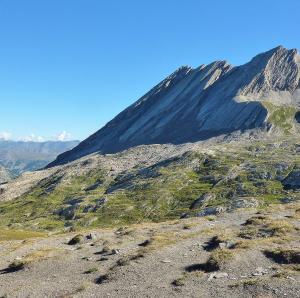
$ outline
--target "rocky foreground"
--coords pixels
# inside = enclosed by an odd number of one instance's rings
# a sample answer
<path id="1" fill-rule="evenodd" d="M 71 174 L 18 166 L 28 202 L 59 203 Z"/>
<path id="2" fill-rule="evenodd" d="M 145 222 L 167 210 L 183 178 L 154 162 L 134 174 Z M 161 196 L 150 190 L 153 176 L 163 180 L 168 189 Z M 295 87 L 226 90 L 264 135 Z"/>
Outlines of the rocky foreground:
<path id="1" fill-rule="evenodd" d="M 0 297 L 229 297 L 300 297 L 300 261 L 299 234 L 300 202 L 269 206 L 267 209 L 248 208 L 215 216 L 183 219 L 161 223 L 142 224 L 106 229 L 90 229 L 60 234 L 51 234 L 3 230 L 0 234 Z"/>

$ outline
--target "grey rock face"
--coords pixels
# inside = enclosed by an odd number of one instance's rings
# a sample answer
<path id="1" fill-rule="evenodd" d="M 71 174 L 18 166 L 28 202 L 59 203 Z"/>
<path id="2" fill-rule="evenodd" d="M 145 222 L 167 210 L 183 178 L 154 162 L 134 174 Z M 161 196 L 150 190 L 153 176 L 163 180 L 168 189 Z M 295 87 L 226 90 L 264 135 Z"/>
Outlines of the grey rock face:
<path id="1" fill-rule="evenodd" d="M 265 53 L 258 55 L 245 65 L 234 67 L 223 61 L 217 61 L 194 69 L 186 66 L 180 68 L 152 89 L 136 102 L 118 115 L 101 129 L 70 151 L 59 156 L 49 167 L 69 162 L 94 152 L 107 153 L 115 153 L 137 145 L 146 144 L 157 144 L 167 143 L 178 144 L 203 140 L 219 135 L 252 129 L 269 129 L 271 125 L 267 123 L 268 112 L 261 101 L 266 100 L 279 104 L 292 104 L 296 101 L 295 94 L 300 94 L 299 90 L 300 66 L 300 58 L 296 50 L 288 50 L 282 47 L 278 47 Z"/>
<path id="2" fill-rule="evenodd" d="M 205 194 L 204 194 L 197 199 L 191 204 L 190 209 L 194 209 L 199 208 L 204 206 L 210 201 L 214 199 L 215 199 L 216 195 L 212 193 L 207 193 Z"/>
<path id="3" fill-rule="evenodd" d="M 291 172 L 282 182 L 283 185 L 285 189 L 300 189 L 300 168 L 295 168 L 295 169 L 291 171 Z"/>

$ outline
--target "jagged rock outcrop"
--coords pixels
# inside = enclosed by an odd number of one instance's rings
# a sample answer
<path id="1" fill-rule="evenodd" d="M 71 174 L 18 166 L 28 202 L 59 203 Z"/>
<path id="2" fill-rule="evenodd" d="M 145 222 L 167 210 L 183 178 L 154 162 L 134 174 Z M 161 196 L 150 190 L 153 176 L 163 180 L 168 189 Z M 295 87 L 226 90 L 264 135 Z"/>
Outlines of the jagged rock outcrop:
<path id="1" fill-rule="evenodd" d="M 269 113 L 263 102 L 268 101 L 275 105 L 296 105 L 300 94 L 300 57 L 296 50 L 288 50 L 282 47 L 278 47 L 267 52 L 258 55 L 245 65 L 234 67 L 223 61 L 217 61 L 194 69 L 186 66 L 180 68 L 156 86 L 136 102 L 118 115 L 101 129 L 70 151 L 60 155 L 49 167 L 65 163 L 95 152 L 106 153 L 114 153 L 141 144 L 169 143 L 178 144 L 203 140 L 223 134 L 252 129 L 259 129 L 266 130 L 273 125 L 267 121 Z"/>

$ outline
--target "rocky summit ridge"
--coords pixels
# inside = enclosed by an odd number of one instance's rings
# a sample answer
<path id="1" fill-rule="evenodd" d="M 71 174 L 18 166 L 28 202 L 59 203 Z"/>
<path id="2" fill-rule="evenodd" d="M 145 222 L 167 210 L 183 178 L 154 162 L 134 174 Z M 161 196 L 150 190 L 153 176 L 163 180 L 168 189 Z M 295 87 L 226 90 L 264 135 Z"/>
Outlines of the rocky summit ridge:
<path id="1" fill-rule="evenodd" d="M 262 130 L 269 131 L 276 127 L 283 128 L 284 132 L 295 130 L 296 123 L 294 115 L 297 111 L 300 95 L 300 57 L 296 49 L 289 50 L 280 46 L 256 56 L 249 62 L 243 65 L 234 67 L 225 61 L 216 61 L 208 65 L 202 65 L 196 68 L 185 66 L 178 69 L 95 133 L 82 142 L 72 150 L 62 154 L 49 166 L 53 166 L 66 163 L 95 152 L 106 153 L 115 153 L 137 145 L 148 144 L 162 144 L 166 143 L 179 144 L 207 139 L 224 134 L 249 130 Z"/>

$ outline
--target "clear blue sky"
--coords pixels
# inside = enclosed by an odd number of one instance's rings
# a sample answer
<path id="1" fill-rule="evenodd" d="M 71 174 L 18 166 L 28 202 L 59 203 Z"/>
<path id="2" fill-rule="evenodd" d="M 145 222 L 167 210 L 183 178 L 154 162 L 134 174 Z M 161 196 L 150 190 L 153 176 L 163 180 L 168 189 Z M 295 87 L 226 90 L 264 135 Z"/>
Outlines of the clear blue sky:
<path id="1" fill-rule="evenodd" d="M 49 138 L 63 131 L 73 134 L 72 138 L 83 139 L 101 127 L 115 115 L 137 99 L 162 79 L 181 65 L 196 66 L 223 58 L 236 65 L 244 63 L 256 54 L 281 44 L 289 48 L 300 48 L 300 0 L 294 0 L 208 0 L 204 1 L 198 0 L 106 0 L 0 0 L 0 101 L 1 105 L 0 132 L 11 132 L 15 139 L 33 134 Z"/>

